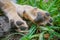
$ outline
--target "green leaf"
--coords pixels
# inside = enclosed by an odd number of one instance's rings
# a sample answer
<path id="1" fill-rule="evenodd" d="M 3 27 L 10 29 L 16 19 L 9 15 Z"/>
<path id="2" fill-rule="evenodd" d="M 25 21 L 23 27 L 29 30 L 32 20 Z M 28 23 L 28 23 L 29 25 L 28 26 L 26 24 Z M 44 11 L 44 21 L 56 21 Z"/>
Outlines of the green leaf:
<path id="1" fill-rule="evenodd" d="M 58 0 L 54 0 L 50 5 L 47 10 L 48 11 L 51 9 L 56 2 Z"/>
<path id="2" fill-rule="evenodd" d="M 52 39 L 54 35 L 49 35 L 51 36 L 47 39 L 50 40 Z"/>
<path id="3" fill-rule="evenodd" d="M 31 39 L 35 37 L 39 37 L 40 34 L 36 34 L 34 35 L 33 36 L 32 34 Z"/>
<path id="4" fill-rule="evenodd" d="M 20 40 L 30 40 L 32 35 L 33 35 L 36 29 L 36 25 L 32 25 L 30 29 L 28 34 L 23 36 Z"/>
<path id="5" fill-rule="evenodd" d="M 39 36 L 39 40 L 44 40 L 44 36 L 43 36 L 46 31 L 42 31 L 44 32 L 41 32 Z"/>

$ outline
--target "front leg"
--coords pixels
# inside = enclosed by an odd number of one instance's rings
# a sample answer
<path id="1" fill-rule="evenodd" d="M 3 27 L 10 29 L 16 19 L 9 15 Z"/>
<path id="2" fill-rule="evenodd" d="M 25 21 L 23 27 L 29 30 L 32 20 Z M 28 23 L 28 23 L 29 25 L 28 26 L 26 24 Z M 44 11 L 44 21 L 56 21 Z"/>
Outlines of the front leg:
<path id="1" fill-rule="evenodd" d="M 8 0 L 0 0 L 0 4 L 1 2 L 0 7 L 4 12 L 5 16 L 7 16 L 9 19 L 10 24 L 12 21 L 16 27 L 18 32 L 22 32 L 28 29 L 28 25 L 26 24 L 26 20 L 25 22 L 21 17 L 18 16 L 15 6 Z M 1 6 L 1 4 L 2 4 L 2 5 Z"/>
<path id="2" fill-rule="evenodd" d="M 52 25 L 52 19 L 50 15 L 48 14 L 50 13 L 41 9 L 37 8 L 27 5 L 21 5 L 15 4 L 17 11 L 20 15 L 22 17 L 23 17 L 28 20 L 32 21 L 32 22 L 37 24 L 38 25 L 44 26 L 47 25 Z"/>

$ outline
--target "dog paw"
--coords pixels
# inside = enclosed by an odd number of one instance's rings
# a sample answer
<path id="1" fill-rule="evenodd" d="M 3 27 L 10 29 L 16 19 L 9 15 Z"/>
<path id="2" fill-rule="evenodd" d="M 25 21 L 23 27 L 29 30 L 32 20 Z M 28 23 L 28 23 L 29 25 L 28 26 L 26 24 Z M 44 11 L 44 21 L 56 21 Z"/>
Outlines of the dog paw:
<path id="1" fill-rule="evenodd" d="M 37 24 L 40 25 L 49 25 L 47 24 L 52 25 L 51 22 L 52 24 L 52 19 L 49 13 L 48 12 L 41 9 L 37 8 L 27 5 L 16 5 L 17 7 L 16 6 L 17 12 L 21 15 L 23 15 L 21 16 L 28 20 L 32 21 L 32 22 Z"/>
<path id="2" fill-rule="evenodd" d="M 10 7 L 10 8 L 4 10 L 5 13 L 4 13 L 7 18 L 8 16 L 9 22 L 12 26 L 12 24 L 16 27 L 13 27 L 17 29 L 15 30 L 19 30 L 17 31 L 19 32 L 23 31 L 28 30 L 28 26 L 26 22 L 20 17 L 19 17 L 15 8 L 14 7 Z"/>
<path id="3" fill-rule="evenodd" d="M 10 19 L 10 23 L 13 28 L 17 31 L 19 32 L 26 31 L 28 30 L 28 26 L 26 22 L 27 21 L 22 20 L 22 18 L 15 16 L 17 17 L 15 17 L 12 19 Z"/>
<path id="4" fill-rule="evenodd" d="M 19 28 L 19 31 L 25 30 L 24 31 L 28 29 L 28 25 L 26 23 L 22 18 L 18 16 L 16 9 L 16 8 L 12 2 L 8 0 L 3 1 L 5 0 L 1 0 L 1 2 L 0 0 L 1 4 L 5 4 L 1 6 L 3 7 L 0 7 L 3 11 L 6 17 L 8 17 L 9 21 L 10 24 L 11 22 L 15 25 L 18 30 Z"/>

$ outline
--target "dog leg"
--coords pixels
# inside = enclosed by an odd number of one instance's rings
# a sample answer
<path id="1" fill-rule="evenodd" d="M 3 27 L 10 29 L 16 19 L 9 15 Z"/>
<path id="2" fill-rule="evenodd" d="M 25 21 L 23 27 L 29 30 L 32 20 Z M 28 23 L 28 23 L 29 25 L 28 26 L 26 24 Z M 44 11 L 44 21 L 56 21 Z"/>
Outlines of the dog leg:
<path id="1" fill-rule="evenodd" d="M 52 20 L 52 19 L 48 12 L 40 9 L 38 8 L 33 7 L 28 5 L 22 5 L 14 4 L 16 8 L 18 13 L 19 13 L 21 17 L 23 17 L 28 20 L 32 21 L 33 23 L 37 23 L 39 25 L 45 25 L 49 23 L 49 24 L 53 23 L 49 21 Z"/>
<path id="2" fill-rule="evenodd" d="M 9 22 L 13 21 L 14 24 L 17 28 L 20 33 L 21 31 L 22 30 L 27 30 L 28 28 L 28 26 L 24 20 L 22 20 L 22 18 L 18 16 L 15 6 L 8 0 L 0 0 L 0 7 L 5 13 L 4 14 L 9 18 Z"/>

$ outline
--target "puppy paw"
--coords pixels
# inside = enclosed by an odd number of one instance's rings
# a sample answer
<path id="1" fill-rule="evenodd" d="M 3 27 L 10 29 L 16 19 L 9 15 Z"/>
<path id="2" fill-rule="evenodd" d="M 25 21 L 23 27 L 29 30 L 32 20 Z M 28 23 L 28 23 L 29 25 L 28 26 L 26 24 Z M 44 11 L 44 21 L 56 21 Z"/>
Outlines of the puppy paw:
<path id="1" fill-rule="evenodd" d="M 6 13 L 4 13 L 6 17 L 7 16 L 9 20 L 9 22 L 12 26 L 12 22 L 15 27 L 17 31 L 18 29 L 18 32 L 24 31 L 28 29 L 28 25 L 27 24 L 22 18 L 18 16 L 17 12 L 14 6 L 10 7 L 6 9 L 4 9 L 2 10 Z M 22 27 L 22 28 L 21 29 L 21 27 Z M 23 31 L 23 29 L 24 29 L 24 30 Z"/>
<path id="2" fill-rule="evenodd" d="M 49 13 L 50 12 L 45 11 L 41 9 L 37 8 L 27 5 L 16 5 L 17 7 L 16 6 L 17 12 L 21 15 L 23 15 L 21 16 L 28 20 L 32 21 L 32 22 L 37 24 L 40 25 L 47 25 L 49 22 L 49 25 L 53 25 L 50 23 L 52 23 L 52 19 Z M 21 11 L 21 9 L 22 9 L 22 10 Z"/>
<path id="3" fill-rule="evenodd" d="M 0 1 L 1 3 L 2 5 L 3 3 L 2 7 L 0 7 L 3 11 L 6 17 L 7 16 L 8 17 L 10 24 L 11 22 L 17 27 L 15 28 L 19 29 L 19 31 L 23 30 L 27 30 L 28 29 L 28 25 L 26 23 L 22 18 L 18 16 L 16 9 L 16 8 L 12 2 L 8 0 L 2 0 Z"/>
<path id="4" fill-rule="evenodd" d="M 12 19 L 10 19 L 10 23 L 13 28 L 17 31 L 19 32 L 23 32 L 28 30 L 28 26 L 26 22 L 27 21 L 22 20 L 22 18 L 15 16 L 17 17 L 15 17 Z"/>

